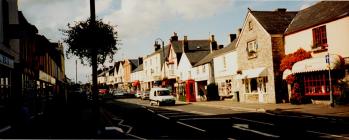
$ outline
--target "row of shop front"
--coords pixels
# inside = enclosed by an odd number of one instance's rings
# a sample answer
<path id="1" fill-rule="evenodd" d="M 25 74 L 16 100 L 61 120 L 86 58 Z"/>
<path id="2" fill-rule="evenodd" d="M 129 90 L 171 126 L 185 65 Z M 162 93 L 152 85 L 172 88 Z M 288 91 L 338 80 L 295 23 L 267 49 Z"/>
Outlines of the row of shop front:
<path id="1" fill-rule="evenodd" d="M 306 96 L 311 98 L 329 100 L 330 89 L 329 82 L 328 65 L 323 57 L 316 57 L 301 61 L 295 64 L 291 70 L 286 71 L 283 75 L 275 76 L 274 71 L 272 67 L 262 67 L 246 70 L 242 70 L 235 75 L 217 78 L 215 81 L 218 87 L 218 92 L 219 96 L 223 96 L 232 97 L 235 101 L 255 103 L 266 103 L 287 102 L 291 95 L 291 90 L 285 80 L 286 76 L 291 74 L 297 76 L 302 92 Z M 150 88 L 159 86 L 169 88 L 173 94 L 179 100 L 190 102 L 200 101 L 200 91 L 204 95 L 208 95 L 207 91 L 208 81 L 206 80 L 197 81 L 193 79 L 183 81 L 176 79 L 167 79 L 161 80 L 145 82 L 137 80 L 127 84 L 123 84 L 123 87 L 132 90 L 136 90 L 145 91 L 150 89 Z M 347 58 L 346 60 L 337 55 L 333 55 L 331 58 L 331 62 L 330 67 L 332 71 L 331 77 L 332 81 L 332 90 L 335 96 L 340 96 L 345 89 L 340 85 L 344 80 L 344 82 L 349 79 Z M 278 78 L 283 78 L 282 83 L 278 82 Z"/>

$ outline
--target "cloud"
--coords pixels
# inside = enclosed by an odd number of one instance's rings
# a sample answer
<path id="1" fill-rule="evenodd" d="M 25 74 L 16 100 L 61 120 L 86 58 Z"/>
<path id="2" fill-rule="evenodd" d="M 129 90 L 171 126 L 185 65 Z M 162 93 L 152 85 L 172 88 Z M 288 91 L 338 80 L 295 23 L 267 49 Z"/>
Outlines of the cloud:
<path id="1" fill-rule="evenodd" d="M 137 50 L 140 44 L 136 41 L 144 41 L 148 37 L 155 34 L 159 34 L 164 23 L 169 23 L 173 26 L 175 26 L 176 22 L 193 21 L 209 17 L 228 9 L 232 6 L 233 0 L 96 0 L 96 11 L 97 17 L 101 17 L 107 22 L 113 25 L 117 25 L 120 38 L 122 42 L 128 49 L 123 50 L 118 54 L 124 54 L 127 59 L 131 52 L 129 49 Z M 19 0 L 19 10 L 22 10 L 28 21 L 39 29 L 39 33 L 44 35 L 53 42 L 63 39 L 62 33 L 58 29 L 66 28 L 67 23 L 71 23 L 74 21 L 83 20 L 89 17 L 90 13 L 89 8 L 89 0 Z M 75 58 L 66 60 L 66 74 L 70 77 L 75 77 L 75 72 L 71 71 L 75 69 Z M 81 65 L 81 73 L 83 74 L 90 73 L 90 69 Z M 143 52 L 131 53 L 134 55 L 142 56 L 139 54 Z M 80 77 L 79 79 L 85 79 L 84 76 Z M 143 44 L 149 46 L 153 44 Z"/>

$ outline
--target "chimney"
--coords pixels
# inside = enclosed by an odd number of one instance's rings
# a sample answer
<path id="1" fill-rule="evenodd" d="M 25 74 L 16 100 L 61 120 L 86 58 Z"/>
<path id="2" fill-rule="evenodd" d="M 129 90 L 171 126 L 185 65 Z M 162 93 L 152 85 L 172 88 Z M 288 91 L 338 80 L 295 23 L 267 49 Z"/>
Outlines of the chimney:
<path id="1" fill-rule="evenodd" d="M 185 52 L 189 50 L 189 46 L 187 36 L 184 36 L 183 44 L 184 50 Z"/>
<path id="2" fill-rule="evenodd" d="M 155 51 L 159 50 L 161 47 L 160 43 L 159 45 L 157 41 L 155 41 L 154 45 Z"/>
<path id="3" fill-rule="evenodd" d="M 285 13 L 287 10 L 286 8 L 278 8 L 273 11 Z"/>
<path id="4" fill-rule="evenodd" d="M 217 42 L 216 43 L 214 35 L 211 35 L 211 40 L 210 38 L 211 44 L 211 51 L 219 49 L 216 47 L 218 47 Z"/>
<path id="5" fill-rule="evenodd" d="M 225 45 L 220 45 L 219 44 L 218 49 L 222 49 L 224 46 Z"/>
<path id="6" fill-rule="evenodd" d="M 178 37 L 176 32 L 175 31 L 173 36 L 171 36 L 170 42 L 177 41 L 178 41 Z"/>
<path id="7" fill-rule="evenodd" d="M 237 37 L 239 37 L 241 33 L 242 29 L 243 28 L 238 28 L 237 31 Z"/>
<path id="8" fill-rule="evenodd" d="M 143 58 L 142 57 L 138 57 L 138 63 L 139 65 L 143 64 Z"/>
<path id="9" fill-rule="evenodd" d="M 230 42 L 232 42 L 236 39 L 237 35 L 235 34 L 229 34 Z"/>

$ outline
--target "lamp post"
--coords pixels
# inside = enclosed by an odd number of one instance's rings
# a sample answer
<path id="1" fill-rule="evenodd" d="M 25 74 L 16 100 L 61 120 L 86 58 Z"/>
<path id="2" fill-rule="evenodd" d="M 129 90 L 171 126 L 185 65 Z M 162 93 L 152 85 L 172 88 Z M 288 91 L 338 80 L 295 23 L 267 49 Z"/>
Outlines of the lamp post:
<path id="1" fill-rule="evenodd" d="M 166 55 L 165 57 L 165 52 L 164 48 L 165 50 L 164 45 L 164 41 L 160 38 L 158 38 L 154 41 L 160 40 L 162 43 L 162 49 L 164 64 L 164 77 L 166 77 L 166 72 L 165 61 Z M 160 61 L 161 61 L 161 60 L 160 59 Z"/>

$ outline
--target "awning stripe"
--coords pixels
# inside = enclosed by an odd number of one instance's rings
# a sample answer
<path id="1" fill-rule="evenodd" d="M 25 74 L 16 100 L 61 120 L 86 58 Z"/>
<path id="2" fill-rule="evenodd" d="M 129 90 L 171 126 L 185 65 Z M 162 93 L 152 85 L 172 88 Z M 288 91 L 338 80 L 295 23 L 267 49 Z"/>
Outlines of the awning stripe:
<path id="1" fill-rule="evenodd" d="M 292 73 L 301 73 L 308 72 L 323 71 L 328 69 L 328 65 L 326 62 L 325 56 L 321 56 L 323 57 L 316 57 L 303 60 L 298 62 L 293 65 L 292 69 Z M 332 69 L 336 69 L 340 68 L 341 64 L 340 56 L 336 55 L 330 55 L 330 68 Z"/>

